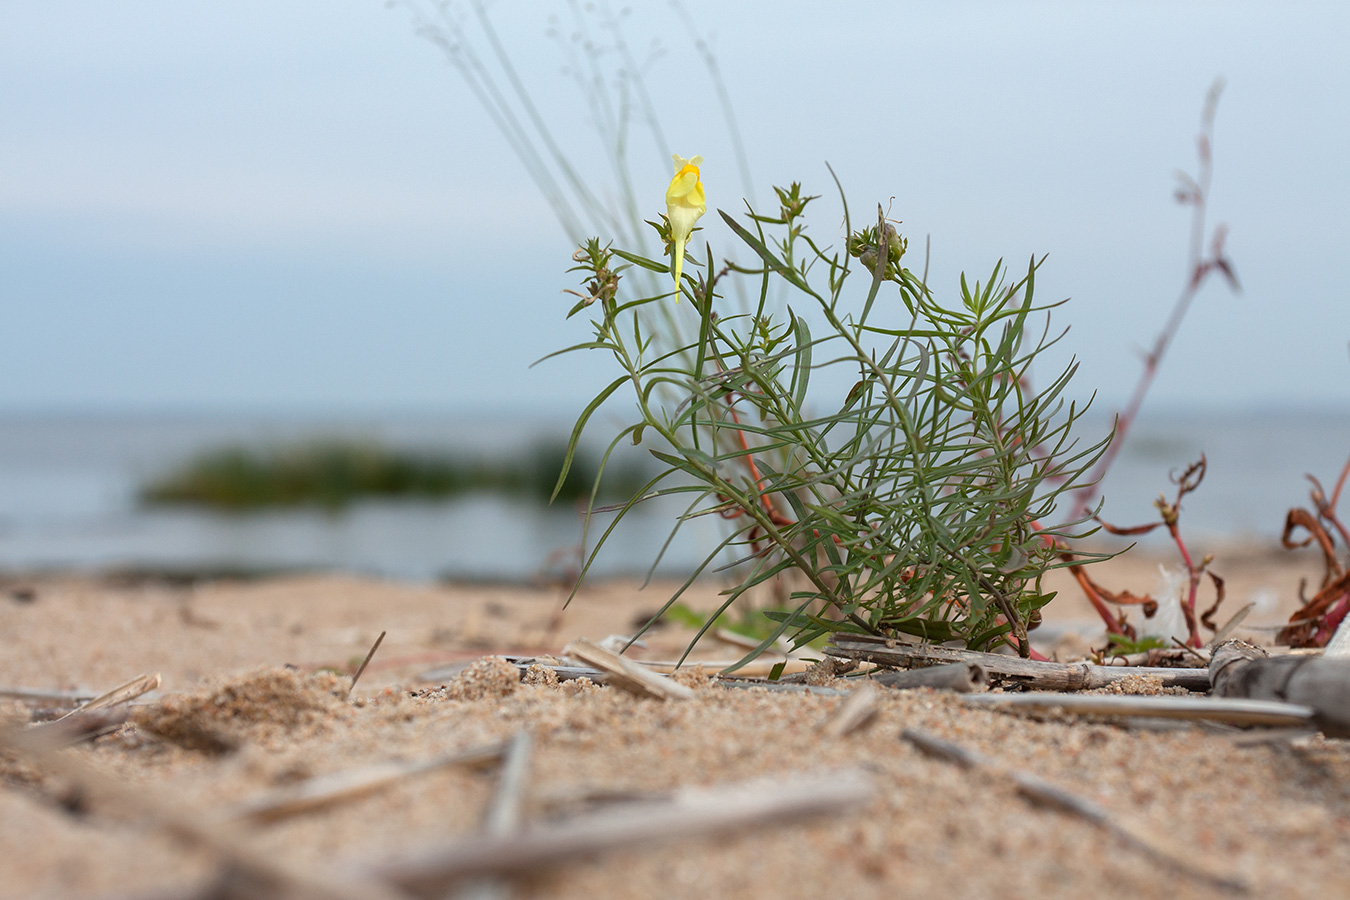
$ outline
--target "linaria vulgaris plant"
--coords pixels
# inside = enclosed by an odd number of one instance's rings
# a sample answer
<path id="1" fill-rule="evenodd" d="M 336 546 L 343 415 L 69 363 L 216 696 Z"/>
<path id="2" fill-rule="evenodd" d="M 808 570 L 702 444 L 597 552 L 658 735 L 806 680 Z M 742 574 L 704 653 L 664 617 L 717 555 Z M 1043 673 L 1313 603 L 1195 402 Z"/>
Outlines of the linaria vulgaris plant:
<path id="1" fill-rule="evenodd" d="M 846 250 L 821 247 L 807 234 L 805 212 L 812 199 L 795 184 L 777 190 L 776 214 L 720 215 L 757 262 L 715 269 L 712 247 L 680 273 L 688 224 L 666 218 L 653 224 L 673 258 L 659 262 L 590 238 L 573 257 L 585 285 L 569 315 L 591 312 L 594 339 L 559 352 L 608 352 L 622 372 L 584 409 L 572 433 L 572 451 L 596 408 L 621 390 L 632 391 L 636 418 L 611 441 L 609 452 L 625 441 L 647 448 L 663 468 L 633 499 L 619 507 L 589 558 L 637 504 L 655 497 L 678 495 L 688 500 L 671 533 L 696 516 L 717 515 L 727 522 L 725 537 L 669 601 L 667 608 L 728 549 L 740 580 L 724 592 L 723 612 L 753 587 L 780 576 L 795 586 L 787 609 L 767 612 L 778 624 L 761 649 L 785 633 L 800 645 L 831 631 L 910 635 L 983 649 L 1006 643 L 1027 655 L 1027 634 L 1052 596 L 1040 586 L 1044 572 L 1063 563 L 1055 544 L 1083 535 L 1088 519 L 1056 520 L 1057 498 L 1076 488 L 1107 442 L 1079 449 L 1070 430 L 1084 410 L 1061 400 L 1075 368 L 1073 364 L 1039 390 L 1031 388 L 1029 369 L 1059 339 L 1049 331 L 1050 306 L 1033 305 L 1037 259 L 1010 285 L 1001 261 L 982 284 L 961 278 L 957 302 L 944 304 L 903 262 L 907 243 L 879 211 L 876 225 L 853 232 L 845 206 Z M 654 304 L 670 305 L 683 293 L 694 339 L 686 343 L 652 326 Z M 676 275 L 677 293 L 629 295 L 624 273 L 633 267 Z M 738 314 L 722 297 L 731 279 L 749 279 L 757 308 Z M 775 316 L 774 291 L 788 295 L 787 314 Z"/>

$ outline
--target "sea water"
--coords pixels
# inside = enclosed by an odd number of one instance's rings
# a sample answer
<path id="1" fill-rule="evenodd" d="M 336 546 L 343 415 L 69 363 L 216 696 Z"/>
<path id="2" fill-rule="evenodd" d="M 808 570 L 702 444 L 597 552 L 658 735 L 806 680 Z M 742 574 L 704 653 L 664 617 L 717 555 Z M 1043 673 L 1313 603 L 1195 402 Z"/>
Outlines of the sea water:
<path id="1" fill-rule="evenodd" d="M 477 493 L 445 501 L 368 500 L 336 513 L 310 508 L 231 513 L 184 507 L 148 507 L 137 500 L 140 487 L 202 451 L 232 445 L 266 448 L 324 438 L 372 441 L 394 448 L 495 456 L 523 451 L 545 439 L 565 439 L 570 423 L 545 419 L 511 420 L 465 416 L 320 417 L 316 416 L 29 416 L 0 417 L 0 570 L 145 570 L 178 572 L 340 570 L 404 579 L 565 577 L 575 571 L 582 549 L 584 513 L 572 503 L 548 508 L 530 501 Z M 1255 413 L 1146 413 L 1135 426 L 1102 487 L 1106 500 L 1102 518 L 1122 526 L 1157 520 L 1153 500 L 1176 493 L 1169 479 L 1204 453 L 1210 468 L 1201 489 L 1184 499 L 1181 524 L 1188 539 L 1251 539 L 1276 545 L 1289 507 L 1307 505 L 1310 473 L 1329 490 L 1350 454 L 1350 411 L 1290 411 Z M 659 502 L 641 505 L 601 553 L 592 571 L 598 575 L 643 574 L 657 557 L 683 504 Z M 715 516 L 689 522 L 666 550 L 657 571 L 667 576 L 690 572 L 716 545 L 722 532 Z M 1109 423 L 1097 418 L 1084 429 L 1085 439 L 1103 434 Z M 588 545 L 609 521 L 603 518 L 592 524 Z M 599 420 L 596 437 L 610 425 Z M 1342 513 L 1350 519 L 1350 496 Z"/>

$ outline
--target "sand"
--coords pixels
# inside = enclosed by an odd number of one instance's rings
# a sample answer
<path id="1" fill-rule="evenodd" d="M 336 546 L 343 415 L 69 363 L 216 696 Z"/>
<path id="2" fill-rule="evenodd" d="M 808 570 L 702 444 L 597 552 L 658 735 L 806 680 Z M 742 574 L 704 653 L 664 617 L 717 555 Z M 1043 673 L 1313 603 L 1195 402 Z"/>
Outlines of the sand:
<path id="1" fill-rule="evenodd" d="M 63 753 L 139 795 L 201 822 L 281 786 L 390 761 L 417 761 L 530 733 L 534 740 L 522 816 L 536 826 L 666 796 L 675 789 L 768 777 L 780 781 L 862 769 L 871 799 L 821 818 L 743 826 L 731 834 L 580 856 L 514 883 L 510 897 L 556 897 L 1206 897 L 1226 895 L 1215 884 L 1166 867 L 1090 823 L 1028 803 L 1006 775 L 972 772 L 924 755 L 899 737 L 904 728 L 921 729 L 1082 795 L 1200 868 L 1245 880 L 1253 896 L 1332 897 L 1350 888 L 1350 744 L 1320 738 L 1247 747 L 1214 730 L 1145 731 L 1112 724 L 968 709 L 957 697 L 928 691 L 882 691 L 871 724 L 841 738 L 824 734 L 844 695 L 731 690 L 710 683 L 711 668 L 687 669 L 678 676 L 697 691 L 688 702 L 640 700 L 611 687 L 537 677 L 524 684 L 494 656 L 556 653 L 573 638 L 624 634 L 666 598 L 670 585 L 592 584 L 563 612 L 557 587 L 403 584 L 344 576 L 306 576 L 194 584 L 47 575 L 7 580 L 0 595 L 0 687 L 107 689 L 145 671 L 162 673 L 162 689 L 117 731 Z M 168 835 L 162 819 L 92 795 L 75 797 L 49 769 L 0 754 L 0 897 L 191 896 L 219 872 L 218 857 Z M 242 831 L 245 845 L 301 871 L 331 875 L 449 845 L 479 832 L 497 784 L 498 766 L 452 766 L 421 774 L 358 799 Z M 1277 624 L 1296 607 L 1299 577 L 1318 577 L 1316 558 L 1228 547 L 1217 564 L 1228 580 L 1227 613 L 1254 599 L 1253 626 Z M 1088 608 L 1067 590 L 1046 615 L 1046 647 L 1102 644 Z M 1101 581 L 1140 592 L 1152 589 L 1162 559 L 1136 552 L 1099 570 Z M 672 627 L 652 632 L 637 657 L 668 660 L 681 652 L 690 632 Z M 350 674 L 382 630 L 387 638 L 349 699 Z M 711 666 L 739 655 L 733 647 L 709 641 L 693 654 Z M 0 721 L 20 723 L 42 713 L 0 700 Z M 420 673 L 467 664 L 458 677 L 421 681 Z M 700 585 L 690 604 L 705 607 L 715 600 L 715 587 Z M 1246 637 L 1269 641 L 1269 631 L 1247 630 Z"/>

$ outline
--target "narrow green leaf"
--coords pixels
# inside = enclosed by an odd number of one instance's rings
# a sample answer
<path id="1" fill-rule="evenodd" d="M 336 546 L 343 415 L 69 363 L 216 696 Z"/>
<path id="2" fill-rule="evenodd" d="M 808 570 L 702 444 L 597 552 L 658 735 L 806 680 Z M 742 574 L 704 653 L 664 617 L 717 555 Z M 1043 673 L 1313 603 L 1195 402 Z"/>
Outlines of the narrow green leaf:
<path id="1" fill-rule="evenodd" d="M 616 390 L 631 379 L 626 375 L 616 379 L 600 392 L 585 408 L 575 424 L 570 436 L 561 472 L 549 499 L 550 503 L 556 498 L 564 483 L 574 458 L 579 439 L 590 417 L 599 406 Z"/>

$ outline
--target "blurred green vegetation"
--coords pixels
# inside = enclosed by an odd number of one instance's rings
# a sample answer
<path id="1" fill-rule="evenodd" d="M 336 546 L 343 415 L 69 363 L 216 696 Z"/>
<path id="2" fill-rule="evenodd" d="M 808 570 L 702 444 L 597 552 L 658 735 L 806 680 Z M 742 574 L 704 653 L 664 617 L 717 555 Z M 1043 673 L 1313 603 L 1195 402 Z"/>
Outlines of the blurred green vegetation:
<path id="1" fill-rule="evenodd" d="M 485 493 L 548 502 L 566 455 L 566 443 L 541 443 L 521 453 L 490 459 L 438 452 L 393 449 L 369 442 L 318 441 L 266 449 L 232 446 L 205 451 L 176 470 L 143 486 L 138 494 L 143 504 L 198 505 L 230 510 L 250 510 L 271 507 L 318 506 L 335 512 L 362 498 L 443 499 L 473 493 Z M 649 479 L 636 460 L 617 463 L 611 460 L 600 484 L 599 498 L 606 502 L 626 502 Z M 598 459 L 578 453 L 558 494 L 559 502 L 575 501 L 588 497 L 599 468 Z"/>

